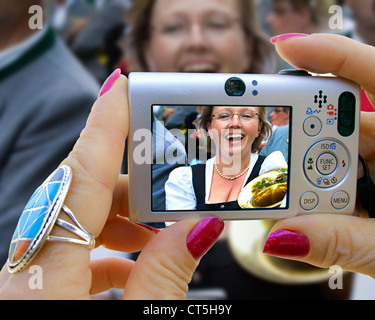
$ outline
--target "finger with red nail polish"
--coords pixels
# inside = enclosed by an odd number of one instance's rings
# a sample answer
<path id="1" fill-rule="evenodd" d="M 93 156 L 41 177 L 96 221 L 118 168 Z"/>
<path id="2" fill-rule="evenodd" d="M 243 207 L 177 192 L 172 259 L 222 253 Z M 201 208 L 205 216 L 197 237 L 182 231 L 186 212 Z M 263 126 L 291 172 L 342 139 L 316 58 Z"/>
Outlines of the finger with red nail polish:
<path id="1" fill-rule="evenodd" d="M 218 238 L 222 232 L 224 227 L 223 221 L 217 218 L 208 218 L 199 222 L 190 232 L 187 238 L 187 247 L 192 256 L 197 260 L 201 258 L 211 247 Z"/>
<path id="2" fill-rule="evenodd" d="M 308 36 L 307 34 L 299 33 L 288 33 L 286 34 L 278 35 L 271 38 L 270 39 L 271 43 L 275 44 L 277 40 L 285 40 L 296 37 L 304 37 Z"/>
<path id="3" fill-rule="evenodd" d="M 129 277 L 125 290 L 124 298 L 139 299 L 181 299 L 185 298 L 189 283 L 199 263 L 199 259 L 208 251 L 219 237 L 224 227 L 223 221 L 217 218 L 207 218 L 200 221 L 194 220 L 196 219 L 180 221 L 164 229 L 152 238 L 152 239 L 144 248 L 138 258 Z"/>
<path id="4" fill-rule="evenodd" d="M 113 85 L 120 76 L 121 75 L 121 71 L 120 69 L 116 69 L 105 81 L 103 84 L 99 94 L 99 98 L 111 89 Z"/>
<path id="5" fill-rule="evenodd" d="M 305 256 L 308 254 L 310 247 L 308 238 L 304 235 L 300 233 L 294 231 L 288 230 L 277 230 L 269 235 L 266 241 L 263 252 L 267 254 L 283 257 L 292 258 L 300 258 Z"/>

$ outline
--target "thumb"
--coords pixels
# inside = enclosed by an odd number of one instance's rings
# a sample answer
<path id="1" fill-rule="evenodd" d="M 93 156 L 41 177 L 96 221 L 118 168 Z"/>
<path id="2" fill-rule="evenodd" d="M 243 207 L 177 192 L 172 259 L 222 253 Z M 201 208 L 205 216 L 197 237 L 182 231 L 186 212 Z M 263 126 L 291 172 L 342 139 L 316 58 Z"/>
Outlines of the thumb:
<path id="1" fill-rule="evenodd" d="M 369 45 L 365 45 L 349 38 L 342 36 L 331 34 L 314 34 L 302 36 L 286 37 L 286 40 L 281 40 L 284 36 L 275 37 L 273 41 L 280 56 L 290 64 L 300 69 L 303 69 L 318 73 L 331 73 L 338 76 L 349 79 L 359 84 L 366 92 L 369 99 L 375 104 L 375 83 L 373 79 L 375 72 L 375 65 L 367 63 L 375 59 L 375 48 Z"/>
<path id="2" fill-rule="evenodd" d="M 124 299 L 160 299 L 164 300 L 175 299 L 185 299 L 188 285 L 201 257 L 205 254 L 218 238 L 223 230 L 224 222 L 217 218 L 207 218 L 197 223 L 197 220 L 186 220 L 178 222 L 158 233 L 146 246 L 138 258 L 131 272 L 125 288 Z"/>
<path id="3" fill-rule="evenodd" d="M 375 221 L 371 219 L 367 219 L 351 216 L 341 216 L 329 214 L 320 215 L 308 215 L 284 220 L 276 223 L 266 241 L 264 249 L 264 253 L 295 260 L 303 261 L 319 267 L 327 268 L 334 265 L 340 265 L 343 269 L 355 272 L 361 273 L 375 277 Z"/>

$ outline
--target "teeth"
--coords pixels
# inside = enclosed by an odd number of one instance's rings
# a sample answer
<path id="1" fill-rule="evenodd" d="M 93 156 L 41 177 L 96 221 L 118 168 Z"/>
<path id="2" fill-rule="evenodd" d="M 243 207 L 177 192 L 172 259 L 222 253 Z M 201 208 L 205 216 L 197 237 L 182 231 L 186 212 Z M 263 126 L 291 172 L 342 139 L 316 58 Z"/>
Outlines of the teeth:
<path id="1" fill-rule="evenodd" d="M 215 70 L 213 66 L 209 64 L 195 64 L 197 65 L 192 65 L 188 66 L 182 70 L 185 72 L 198 72 L 202 73 L 209 72 L 215 72 Z"/>
<path id="2" fill-rule="evenodd" d="M 242 135 L 230 135 L 226 137 L 227 140 L 231 140 L 229 139 L 236 140 L 241 140 L 245 137 Z"/>

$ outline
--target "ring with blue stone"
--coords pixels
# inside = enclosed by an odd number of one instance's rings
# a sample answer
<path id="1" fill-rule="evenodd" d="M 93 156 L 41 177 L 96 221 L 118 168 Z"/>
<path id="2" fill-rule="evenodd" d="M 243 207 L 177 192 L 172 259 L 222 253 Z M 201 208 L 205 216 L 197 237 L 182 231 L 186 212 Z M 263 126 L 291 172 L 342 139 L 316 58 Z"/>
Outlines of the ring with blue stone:
<path id="1" fill-rule="evenodd" d="M 72 178 L 72 171 L 69 166 L 63 165 L 53 172 L 45 181 L 34 193 L 28 202 L 19 220 L 11 241 L 8 260 L 8 268 L 9 272 L 14 273 L 18 272 L 26 268 L 42 247 L 46 240 L 82 245 L 92 249 L 95 244 L 95 239 L 93 235 L 82 227 L 70 209 L 64 205 L 64 201 L 68 193 Z M 55 225 L 65 229 L 77 236 L 77 238 L 59 237 L 50 235 L 51 231 Z M 61 210 L 65 212 L 74 224 L 58 218 L 59 214 Z"/>

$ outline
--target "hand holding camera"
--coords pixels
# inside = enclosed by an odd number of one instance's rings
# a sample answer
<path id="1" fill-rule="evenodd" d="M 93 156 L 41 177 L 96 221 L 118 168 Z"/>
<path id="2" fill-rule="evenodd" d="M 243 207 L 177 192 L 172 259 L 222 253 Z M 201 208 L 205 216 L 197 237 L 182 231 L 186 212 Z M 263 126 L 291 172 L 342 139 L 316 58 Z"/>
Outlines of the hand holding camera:
<path id="1" fill-rule="evenodd" d="M 222 229 L 219 219 L 206 219 L 201 224 L 195 219 L 181 221 L 158 233 L 129 222 L 126 218 L 128 214 L 128 202 L 135 200 L 127 198 L 128 177 L 118 177 L 129 120 L 127 86 L 125 78 L 114 80 L 113 87 L 96 102 L 86 127 L 72 152 L 64 162 L 73 168 L 73 179 L 65 204 L 72 210 L 82 225 L 95 236 L 97 243 L 122 251 L 134 251 L 144 249 L 143 256 L 135 263 L 121 259 L 106 259 L 90 266 L 89 250 L 81 246 L 47 243 L 32 262 L 44 269 L 44 289 L 31 292 L 23 289 L 30 279 L 30 274 L 25 271 L 11 275 L 4 266 L 0 275 L 0 296 L 5 299 L 16 298 L 40 298 L 57 299 L 88 298 L 91 293 L 107 289 L 112 286 L 126 288 L 127 298 L 182 298 L 197 264 L 197 259 L 218 237 Z M 260 103 L 239 103 L 251 108 L 270 104 L 276 106 L 289 105 L 298 115 L 292 119 L 292 140 L 293 152 L 288 173 L 288 193 L 285 200 L 286 207 L 267 210 L 245 210 L 246 217 L 259 218 L 266 213 L 268 218 L 278 215 L 286 217 L 298 213 L 304 213 L 299 217 L 280 220 L 274 227 L 267 241 L 265 251 L 270 254 L 302 260 L 323 267 L 337 264 L 349 270 L 374 276 L 375 264 L 375 250 L 374 221 L 351 215 L 355 197 L 358 120 L 358 92 L 351 82 L 319 79 L 306 89 L 310 97 L 305 96 L 297 89 L 302 81 L 300 76 L 294 92 L 299 98 L 296 102 L 282 92 L 274 92 L 276 87 L 291 92 L 286 84 L 288 76 L 272 77 L 280 80 L 277 85 L 260 77 L 245 81 L 247 91 L 237 99 L 245 99 L 245 94 L 249 92 L 253 99 L 265 99 Z M 298 68 L 320 73 L 329 72 L 360 84 L 375 105 L 375 67 L 367 62 L 375 60 L 375 49 L 344 38 L 330 35 L 312 35 L 276 41 L 276 48 L 283 57 Z M 149 108 L 153 103 L 179 104 L 182 94 L 192 96 L 189 103 L 211 106 L 238 106 L 225 91 L 225 80 L 213 77 L 204 86 L 213 88 L 218 97 L 196 88 L 201 93 L 194 98 L 195 92 L 180 87 L 174 92 L 158 92 L 151 100 L 146 91 L 143 108 Z M 339 129 L 338 118 L 332 128 L 327 122 L 330 118 L 328 107 L 324 118 L 319 114 L 312 115 L 304 102 L 312 98 L 313 105 L 317 94 L 317 111 L 322 90 L 322 106 L 332 98 L 336 108 L 342 93 L 349 92 L 355 96 L 355 123 L 344 117 L 344 132 Z M 359 151 L 367 163 L 370 175 L 374 179 L 375 157 L 373 124 L 375 120 L 374 113 L 361 114 L 360 124 Z M 151 192 L 147 191 L 151 182 L 151 164 L 148 164 L 146 195 L 143 199 L 147 217 L 160 217 L 164 220 L 169 220 L 169 215 L 179 218 L 209 215 L 209 212 L 192 210 L 171 212 L 160 211 L 152 212 Z M 319 198 L 318 207 L 302 209 L 301 198 L 307 192 L 314 192 Z M 335 208 L 332 203 L 341 203 L 345 201 L 332 201 L 332 196 L 342 190 L 348 195 L 349 202 L 345 208 Z M 237 218 L 243 210 L 224 210 L 223 218 Z M 236 111 L 229 116 L 236 121 L 247 116 Z M 298 129 L 304 145 L 295 144 Z M 361 216 L 367 213 L 358 206 L 354 212 Z M 150 128 L 151 108 L 144 122 Z M 130 204 L 137 217 L 141 217 L 143 213 L 134 211 L 134 203 Z M 322 184 L 316 178 L 317 171 L 322 175 Z M 312 164 L 314 175 L 306 173 Z M 262 96 L 264 92 L 273 94 L 266 99 Z M 327 192 L 330 200 L 321 201 Z M 193 81 L 189 81 L 189 88 L 195 89 Z M 331 178 L 330 185 L 324 183 L 325 178 Z M 162 296 L 160 282 L 156 283 L 155 278 L 162 280 Z M 323 201 L 329 208 L 319 206 Z M 333 83 L 338 84 L 335 90 L 331 87 Z M 311 199 L 306 204 L 316 205 Z M 327 214 L 314 214 L 326 210 Z M 169 101 L 163 101 L 163 96 L 167 96 Z M 238 137 L 231 136 L 232 143 Z"/>
<path id="2" fill-rule="evenodd" d="M 373 239 L 375 225 L 373 219 L 362 219 L 368 216 L 367 211 L 363 209 L 359 201 L 356 206 L 355 216 L 348 216 L 332 215 L 330 211 L 323 215 L 310 215 L 279 221 L 272 230 L 265 247 L 265 252 L 275 255 L 304 261 L 320 267 L 329 267 L 333 265 L 339 265 L 344 269 L 373 276 L 375 268 L 374 262 L 375 250 Z M 283 41 L 276 41 L 276 48 L 282 57 L 297 67 L 320 73 L 332 73 L 338 76 L 352 80 L 359 83 L 374 107 L 375 91 L 373 77 L 375 69 L 366 62 L 375 58 L 375 51 L 373 47 L 360 44 L 343 37 L 317 34 L 305 37 L 297 37 Z M 375 178 L 374 171 L 375 161 L 373 143 L 375 137 L 373 127 L 375 119 L 375 114 L 371 112 L 362 112 L 360 123 L 359 152 L 367 164 L 369 174 L 374 182 Z M 363 175 L 363 167 L 358 172 L 358 179 Z M 303 254 L 294 254 L 298 248 Z M 293 232 L 283 232 L 283 230 L 290 230 Z M 360 52 L 361 58 L 357 57 Z"/>

